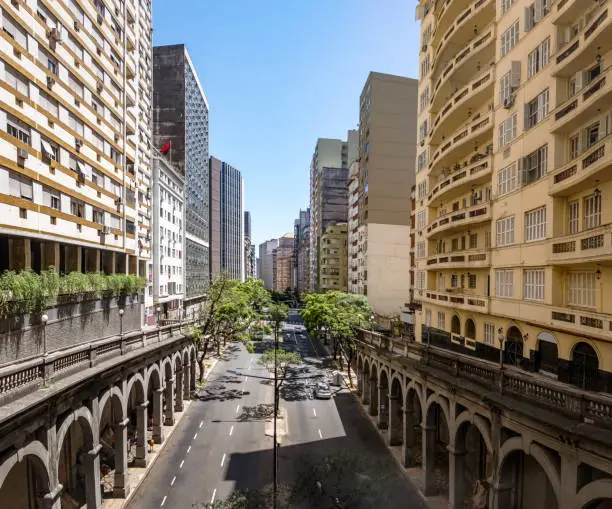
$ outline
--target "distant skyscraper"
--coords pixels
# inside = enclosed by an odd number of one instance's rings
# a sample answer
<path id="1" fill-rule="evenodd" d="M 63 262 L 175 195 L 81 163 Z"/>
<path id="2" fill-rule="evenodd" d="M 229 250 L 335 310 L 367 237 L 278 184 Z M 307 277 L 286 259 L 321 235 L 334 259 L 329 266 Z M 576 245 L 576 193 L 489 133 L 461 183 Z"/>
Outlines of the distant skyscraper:
<path id="1" fill-rule="evenodd" d="M 299 294 L 310 289 L 309 279 L 310 273 L 310 207 L 305 210 L 300 210 L 299 214 L 299 218 L 295 220 L 294 235 L 295 236 L 294 243 L 292 286 L 293 291 Z"/>
<path id="2" fill-rule="evenodd" d="M 209 105 L 185 45 L 159 46 L 154 48 L 153 56 L 154 96 L 153 121 L 154 145 L 159 148 L 170 142 L 170 148 L 167 154 L 170 163 L 185 175 L 185 306 L 188 313 L 196 308 L 209 286 L 209 172 L 208 168 L 209 148 Z"/>
<path id="3" fill-rule="evenodd" d="M 280 292 L 285 292 L 286 290 L 291 288 L 291 278 L 292 264 L 294 245 L 294 236 L 291 232 L 278 239 L 278 246 L 275 250 L 274 248 L 272 257 L 273 261 L 273 290 Z"/>
<path id="4" fill-rule="evenodd" d="M 249 211 L 244 211 L 244 257 L 245 275 L 245 279 L 251 277 L 255 277 L 255 248 L 251 241 L 251 215 Z"/>
<path id="5" fill-rule="evenodd" d="M 269 290 L 273 290 L 273 251 L 277 248 L 279 243 L 278 239 L 271 239 L 259 245 L 260 277 L 264 282 L 264 287 Z"/>

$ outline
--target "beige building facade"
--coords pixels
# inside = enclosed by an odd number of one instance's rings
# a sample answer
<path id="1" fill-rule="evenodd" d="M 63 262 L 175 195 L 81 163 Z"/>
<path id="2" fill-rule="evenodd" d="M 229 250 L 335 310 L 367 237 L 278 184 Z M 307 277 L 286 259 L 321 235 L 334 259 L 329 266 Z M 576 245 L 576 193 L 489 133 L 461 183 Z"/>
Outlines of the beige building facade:
<path id="1" fill-rule="evenodd" d="M 294 234 L 288 233 L 278 239 L 278 246 L 272 252 L 273 291 L 284 292 L 288 289 L 291 289 L 291 278 L 293 267 L 294 243 Z"/>
<path id="2" fill-rule="evenodd" d="M 319 257 L 321 267 L 320 284 L 320 291 L 324 292 L 329 291 L 336 291 L 347 292 L 348 268 L 347 269 L 348 253 L 348 234 L 347 223 L 338 223 L 328 226 L 321 238 Z"/>

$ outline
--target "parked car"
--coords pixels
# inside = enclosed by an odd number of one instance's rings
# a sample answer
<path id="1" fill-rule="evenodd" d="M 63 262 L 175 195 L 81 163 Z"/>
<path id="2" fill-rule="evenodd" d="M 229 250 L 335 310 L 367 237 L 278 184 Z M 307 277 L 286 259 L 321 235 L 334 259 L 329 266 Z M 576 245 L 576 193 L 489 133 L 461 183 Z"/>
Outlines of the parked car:
<path id="1" fill-rule="evenodd" d="M 320 382 L 316 384 L 314 392 L 314 396 L 319 399 L 330 399 L 332 395 L 329 385 L 326 383 Z"/>

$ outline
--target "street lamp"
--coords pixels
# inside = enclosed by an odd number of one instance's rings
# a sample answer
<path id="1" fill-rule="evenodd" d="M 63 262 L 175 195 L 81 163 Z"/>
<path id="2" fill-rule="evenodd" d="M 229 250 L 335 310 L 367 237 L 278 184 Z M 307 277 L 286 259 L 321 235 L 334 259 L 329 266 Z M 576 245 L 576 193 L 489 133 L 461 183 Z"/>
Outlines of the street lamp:
<path id="1" fill-rule="evenodd" d="M 158 327 L 160 326 L 161 308 L 159 305 L 156 309 L 157 317 L 157 323 Z"/>
<path id="2" fill-rule="evenodd" d="M 498 332 L 498 338 L 500 354 L 499 360 L 500 366 L 500 370 L 503 370 L 503 346 L 504 340 L 503 329 L 499 328 L 497 332 Z"/>
<path id="3" fill-rule="evenodd" d="M 46 326 L 49 318 L 47 314 L 43 314 L 41 317 L 41 320 L 43 328 L 43 349 L 44 355 L 47 355 L 47 351 L 46 332 Z"/>
<path id="4" fill-rule="evenodd" d="M 124 309 L 122 308 L 119 309 L 120 325 L 120 336 L 123 336 L 123 321 Z"/>

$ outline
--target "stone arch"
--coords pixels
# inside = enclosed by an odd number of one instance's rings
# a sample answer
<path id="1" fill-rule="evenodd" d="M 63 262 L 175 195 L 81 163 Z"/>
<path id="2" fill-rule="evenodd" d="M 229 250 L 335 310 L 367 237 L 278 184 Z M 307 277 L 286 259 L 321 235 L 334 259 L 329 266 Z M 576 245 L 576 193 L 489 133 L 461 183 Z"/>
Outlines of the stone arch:
<path id="1" fill-rule="evenodd" d="M 596 390 L 598 387 L 598 372 L 600 363 L 599 359 L 600 357 L 594 345 L 589 342 L 583 340 L 578 342 L 573 346 L 571 354 L 571 365 L 570 380 L 572 384 L 583 389 L 590 390 Z"/>
<path id="2" fill-rule="evenodd" d="M 600 479 L 589 483 L 581 488 L 577 495 L 575 505 L 576 509 L 586 509 L 587 505 L 600 500 L 612 500 L 612 479 Z"/>
<path id="3" fill-rule="evenodd" d="M 476 326 L 474 320 L 471 318 L 467 318 L 466 322 L 465 323 L 465 337 L 472 339 L 476 339 Z"/>
<path id="4" fill-rule="evenodd" d="M 110 399 L 114 409 L 120 413 L 122 419 L 124 419 L 126 414 L 125 405 L 125 400 L 124 396 L 121 391 L 117 386 L 112 386 L 108 389 L 107 389 L 99 399 L 100 419 L 102 418 L 102 414 L 106 404 Z M 99 421 L 98 426 L 101 425 Z M 101 431 L 99 427 L 97 428 Z"/>
<path id="5" fill-rule="evenodd" d="M 374 360 L 372 363 L 370 373 L 370 397 L 369 414 L 372 416 L 378 416 L 379 398 L 379 390 L 378 386 L 379 378 L 379 372 L 377 364 Z"/>
<path id="6" fill-rule="evenodd" d="M 403 464 L 407 467 L 413 467 L 422 465 L 422 427 L 423 404 L 420 386 L 412 379 L 406 386 L 404 392 L 404 430 Z"/>
<path id="7" fill-rule="evenodd" d="M 480 432 L 488 451 L 491 453 L 493 452 L 493 445 L 491 435 L 491 429 L 490 425 L 485 418 L 477 414 L 475 414 L 465 409 L 455 420 L 455 444 L 457 444 L 457 435 L 459 434 L 461 426 L 466 423 L 473 424 Z"/>
<path id="8" fill-rule="evenodd" d="M 366 356 L 362 356 L 363 364 L 360 377 L 361 381 L 362 388 L 361 395 L 361 400 L 364 405 L 368 405 L 370 402 L 370 393 L 371 389 L 370 380 L 370 364 L 369 360 Z"/>
<path id="9" fill-rule="evenodd" d="M 138 398 L 140 402 L 146 401 L 146 385 L 145 381 L 143 377 L 140 373 L 136 373 L 128 380 L 126 389 L 125 393 L 126 403 L 128 398 L 129 398 L 133 387 L 137 384 L 136 387 L 136 393 Z"/>
<path id="10" fill-rule="evenodd" d="M 163 381 L 162 372 L 158 363 L 152 363 L 146 371 L 145 378 L 145 386 L 148 393 L 152 389 L 161 389 L 163 386 Z"/>
<path id="11" fill-rule="evenodd" d="M 81 406 L 81 407 L 67 415 L 62 422 L 57 432 L 57 437 L 56 441 L 57 445 L 57 453 L 58 459 L 67 433 L 70 427 L 74 422 L 78 422 L 82 427 L 82 429 L 86 438 L 86 443 L 92 448 L 98 441 L 98 425 L 94 421 L 93 417 L 90 411 L 87 407 Z"/>
<path id="12" fill-rule="evenodd" d="M 452 416 L 450 412 L 448 401 L 438 393 L 434 393 L 427 398 L 425 412 L 423 416 L 423 482 L 425 495 L 429 496 L 438 494 L 447 495 L 449 491 L 450 481 L 450 461 L 448 449 L 451 443 L 452 431 Z"/>
<path id="13" fill-rule="evenodd" d="M 459 316 L 456 314 L 454 314 L 451 319 L 451 332 L 454 334 L 461 335 L 461 322 Z"/>
<path id="14" fill-rule="evenodd" d="M 559 348 L 558 341 L 552 333 L 545 331 L 541 331 L 536 338 L 536 362 L 534 367 L 537 371 L 541 370 L 555 374 L 557 373 Z"/>
<path id="15" fill-rule="evenodd" d="M 190 399 L 191 391 L 191 378 L 195 377 L 195 373 L 192 373 L 188 346 L 182 350 L 183 376 L 183 380 L 182 395 L 183 399 L 188 400 Z"/>
<path id="16" fill-rule="evenodd" d="M 427 416 L 428 415 L 433 404 L 439 405 L 445 417 L 446 422 L 450 434 L 450 430 L 451 432 L 452 418 L 448 401 L 438 393 L 432 393 L 427 399 L 425 403 L 425 408 L 424 415 Z"/>
<path id="17" fill-rule="evenodd" d="M 511 325 L 506 332 L 506 337 L 504 345 L 504 363 L 519 366 L 523 359 L 524 343 L 522 330 L 516 325 Z"/>
<path id="18" fill-rule="evenodd" d="M 49 492 L 50 490 L 49 456 L 48 452 L 44 445 L 39 440 L 34 440 L 20 448 L 7 458 L 0 464 L 0 490 L 1 490 L 7 477 L 10 473 L 14 466 L 29 458 L 33 460 L 39 474 L 41 474 L 43 483 L 47 486 Z"/>
<path id="19" fill-rule="evenodd" d="M 394 373 L 391 379 L 389 391 L 389 443 L 391 446 L 403 444 L 403 433 L 402 435 L 404 416 L 404 395 L 403 384 L 400 376 L 396 373 Z"/>
<path id="20" fill-rule="evenodd" d="M 387 429 L 389 422 L 390 399 L 389 395 L 390 389 L 390 380 L 389 371 L 387 367 L 381 364 L 380 368 L 378 384 L 379 394 L 379 402 L 380 408 L 378 418 L 378 425 L 380 429 Z"/>
<path id="21" fill-rule="evenodd" d="M 189 348 L 190 368 L 191 370 L 190 387 L 192 391 L 196 391 L 196 380 L 198 375 L 197 370 L 197 352 L 195 346 L 191 345 Z"/>
<path id="22" fill-rule="evenodd" d="M 164 424 L 169 426 L 175 423 L 174 411 L 175 405 L 175 375 L 174 371 L 175 367 L 172 356 L 168 356 L 161 360 L 160 367 L 161 365 L 161 374 L 163 381 L 164 392 L 163 399 Z"/>
<path id="23" fill-rule="evenodd" d="M 175 385 L 175 411 L 182 412 L 184 408 L 183 404 L 184 394 L 184 379 L 183 358 L 181 352 L 177 350 L 172 356 L 172 361 L 174 369 Z"/>

